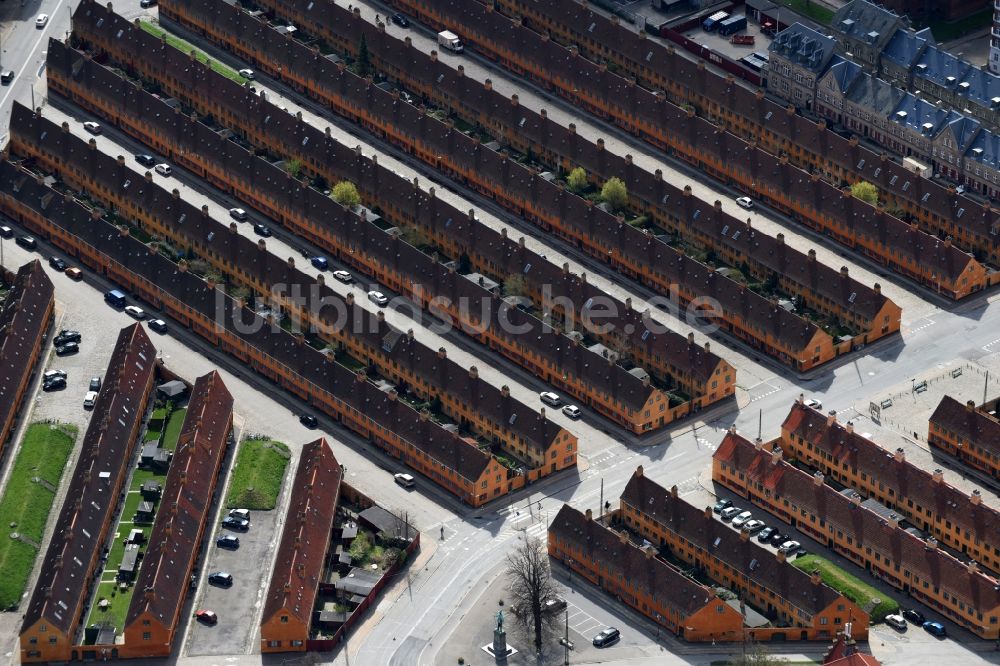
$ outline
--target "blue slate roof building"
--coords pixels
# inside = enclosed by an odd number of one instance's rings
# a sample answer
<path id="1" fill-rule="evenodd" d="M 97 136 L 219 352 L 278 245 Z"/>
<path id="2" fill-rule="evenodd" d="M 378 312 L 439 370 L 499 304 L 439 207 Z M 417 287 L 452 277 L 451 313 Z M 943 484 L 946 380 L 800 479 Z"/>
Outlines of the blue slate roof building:
<path id="1" fill-rule="evenodd" d="M 929 27 L 917 32 L 906 29 L 898 29 L 894 34 L 882 52 L 881 57 L 881 71 L 886 78 L 905 87 L 909 85 L 910 74 L 919 59 L 928 47 L 934 46 L 935 41 Z"/>
<path id="2" fill-rule="evenodd" d="M 844 5 L 834 13 L 830 26 L 838 45 L 838 52 L 842 54 L 872 70 L 877 69 L 880 55 L 898 30 L 907 28 L 908 24 L 906 19 L 891 10 L 864 0 L 855 0 Z"/>
<path id="3" fill-rule="evenodd" d="M 799 107 L 811 109 L 818 79 L 830 64 L 834 54 L 836 43 L 834 39 L 801 24 L 796 23 L 777 35 L 769 47 L 769 59 L 767 84 L 768 90 Z"/>

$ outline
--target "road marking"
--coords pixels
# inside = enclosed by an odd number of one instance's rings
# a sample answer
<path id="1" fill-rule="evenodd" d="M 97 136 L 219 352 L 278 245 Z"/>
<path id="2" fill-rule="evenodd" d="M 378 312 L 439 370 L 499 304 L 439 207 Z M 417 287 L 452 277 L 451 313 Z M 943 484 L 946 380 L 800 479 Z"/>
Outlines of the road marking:
<path id="1" fill-rule="evenodd" d="M 1000 338 L 998 338 L 990 342 L 985 345 L 981 348 L 988 352 L 992 352 L 993 350 L 991 348 L 999 343 L 1000 343 Z"/>
<path id="2" fill-rule="evenodd" d="M 25 70 L 29 65 L 31 61 L 31 56 L 33 56 L 43 39 L 47 39 L 47 34 L 52 24 L 51 17 L 57 15 L 63 4 L 63 0 L 60 0 L 50 15 L 50 20 L 44 29 L 40 31 L 39 37 L 29 51 L 29 56 L 17 73 L 15 80 L 19 82 Z M 0 101 L 0 107 L 5 106 L 8 98 L 16 88 L 12 85 Z M 34 80 L 29 87 L 33 90 Z"/>

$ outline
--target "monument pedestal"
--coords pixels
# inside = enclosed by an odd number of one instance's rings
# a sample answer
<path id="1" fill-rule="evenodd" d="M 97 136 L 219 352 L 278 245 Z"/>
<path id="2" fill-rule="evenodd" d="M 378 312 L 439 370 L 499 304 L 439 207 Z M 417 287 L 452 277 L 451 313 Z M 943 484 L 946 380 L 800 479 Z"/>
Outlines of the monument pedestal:
<path id="1" fill-rule="evenodd" d="M 519 652 L 515 649 L 507 646 L 506 641 L 506 632 L 501 629 L 495 629 L 494 634 L 493 642 L 482 647 L 482 650 L 494 657 L 499 662 Z"/>

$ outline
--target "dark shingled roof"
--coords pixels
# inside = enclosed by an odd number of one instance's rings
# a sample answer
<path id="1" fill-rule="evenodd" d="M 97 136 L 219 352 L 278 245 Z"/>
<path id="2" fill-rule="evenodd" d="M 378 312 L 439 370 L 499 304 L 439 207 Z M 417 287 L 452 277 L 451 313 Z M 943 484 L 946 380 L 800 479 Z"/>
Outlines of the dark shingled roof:
<path id="1" fill-rule="evenodd" d="M 282 532 L 262 616 L 262 624 L 268 622 L 277 612 L 288 612 L 308 627 L 311 623 L 311 617 L 325 565 L 325 557 L 330 541 L 342 477 L 342 470 L 325 439 L 321 438 L 303 446 L 292 489 L 287 521 Z"/>
<path id="2" fill-rule="evenodd" d="M 622 540 L 620 535 L 565 503 L 548 528 L 548 534 L 573 548 L 582 549 L 589 563 L 600 570 L 611 569 L 632 583 L 642 587 L 649 596 L 665 606 L 674 608 L 682 617 L 690 616 L 714 601 L 722 603 L 710 589 L 685 576 L 672 566 L 654 556 L 649 555 L 632 543 Z"/>
<path id="3" fill-rule="evenodd" d="M 196 380 L 167 478 L 134 593 L 127 615 L 126 626 L 130 627 L 143 614 L 148 612 L 171 630 L 175 629 L 189 587 L 187 583 L 200 549 L 200 537 L 209 518 L 219 470 L 227 449 L 233 409 L 233 398 L 216 370 Z"/>
<path id="4" fill-rule="evenodd" d="M 131 436 L 145 412 L 144 398 L 152 384 L 155 371 L 156 351 L 142 326 L 137 323 L 122 330 L 113 351 L 82 445 L 80 456 L 67 489 L 66 498 L 55 524 L 51 541 L 45 554 L 38 579 L 22 622 L 22 632 L 42 620 L 54 631 L 73 637 L 84 607 L 100 549 L 100 541 L 118 503 L 118 492 L 130 469 L 135 442 Z M 1 190 L 10 193 L 12 184 L 5 179 Z M 109 478 L 102 478 L 101 473 L 109 473 Z"/>
<path id="5" fill-rule="evenodd" d="M 811 475 L 794 467 L 781 459 L 780 454 L 756 449 L 754 444 L 737 434 L 730 431 L 714 454 L 714 459 L 727 463 L 746 474 L 746 484 L 762 484 L 764 492 L 770 492 L 777 503 L 787 499 L 795 508 L 826 522 L 823 531 L 835 530 L 841 532 L 860 548 L 869 548 L 882 555 L 884 566 L 891 562 L 900 564 L 901 569 L 941 590 L 968 607 L 984 613 L 1000 607 L 1000 588 L 995 580 L 981 571 L 972 571 L 964 564 L 942 550 L 928 547 L 921 539 L 853 501 Z"/>
<path id="6" fill-rule="evenodd" d="M 32 374 L 31 351 L 46 332 L 51 318 L 46 316 L 54 302 L 54 287 L 37 258 L 19 268 L 16 274 L 6 273 L 11 283 L 6 298 L 0 302 L 0 427 L 7 423 L 12 411 L 20 405 L 22 396 L 17 394 L 21 386 L 27 386 L 26 379 Z M 4 433 L 0 430 L 0 452 L 6 443 Z"/>
<path id="7" fill-rule="evenodd" d="M 795 607 L 810 615 L 820 613 L 841 598 L 840 594 L 825 584 L 812 584 L 810 575 L 787 562 L 780 562 L 772 552 L 750 539 L 742 540 L 741 534 L 713 516 L 681 499 L 672 496 L 671 492 L 637 471 L 629 481 L 621 497 L 622 503 L 633 507 L 671 532 L 685 539 L 743 574 L 754 583 L 786 600 Z"/>
<path id="8" fill-rule="evenodd" d="M 956 436 L 969 442 L 973 442 L 979 447 L 995 456 L 1000 456 L 1000 421 L 977 409 L 971 408 L 950 396 L 945 395 L 929 419 L 929 423 L 940 427 Z"/>

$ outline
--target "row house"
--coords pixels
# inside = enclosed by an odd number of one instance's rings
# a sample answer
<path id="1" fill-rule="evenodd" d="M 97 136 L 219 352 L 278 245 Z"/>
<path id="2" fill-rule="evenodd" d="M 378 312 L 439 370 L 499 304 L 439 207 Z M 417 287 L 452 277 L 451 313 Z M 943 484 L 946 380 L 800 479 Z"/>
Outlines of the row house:
<path id="1" fill-rule="evenodd" d="M 45 343 L 46 337 L 53 320 L 54 306 L 54 288 L 39 260 L 35 259 L 19 268 L 16 273 L 9 272 L 0 265 L 0 283 L 8 287 L 6 295 L 0 302 L 0 455 L 18 423 L 17 418 Z"/>
<path id="2" fill-rule="evenodd" d="M 317 96 L 354 114 L 365 124 L 373 117 L 380 120 L 379 130 L 392 134 L 407 147 L 496 198 L 500 198 L 517 213 L 536 220 L 546 230 L 554 229 L 630 276 L 638 278 L 669 297 L 677 297 L 685 308 L 708 296 L 718 304 L 713 321 L 752 346 L 773 355 L 798 370 L 805 371 L 851 349 L 852 339 L 835 341 L 831 335 L 803 317 L 795 315 L 750 290 L 588 202 L 464 134 L 346 72 L 342 67 L 330 67 L 330 63 L 299 43 L 283 39 L 276 31 L 270 31 L 273 39 L 282 40 L 283 52 L 295 61 L 310 60 L 303 64 L 284 62 L 273 66 L 287 77 L 300 77 L 296 86 L 323 87 Z M 346 84 L 353 84 L 358 102 L 347 106 L 344 102 Z M 99 47 L 118 50 L 124 42 L 103 37 Z M 208 69 L 195 64 L 184 71 L 212 75 Z M 182 89 L 190 91 L 197 83 L 187 79 Z M 89 24 L 80 34 L 86 38 L 91 32 Z M 358 114 L 358 109 L 369 107 L 373 112 Z M 149 69 L 146 59 L 142 59 L 142 67 Z M 423 135 L 416 144 L 411 137 Z M 335 76 L 341 83 L 329 82 Z M 171 77 L 164 73 L 161 82 Z"/>
<path id="3" fill-rule="evenodd" d="M 659 147 L 673 150 L 710 174 L 736 184 L 805 223 L 825 231 L 855 224 L 855 217 L 864 216 L 868 227 L 872 216 L 865 209 L 847 210 L 832 197 L 825 197 L 824 206 L 816 205 L 814 192 L 864 180 L 877 185 L 886 207 L 897 208 L 925 229 L 953 237 L 966 251 L 979 250 L 995 264 L 1000 264 L 994 233 L 1000 212 L 908 170 L 904 165 L 864 146 L 855 138 L 847 138 L 765 96 L 676 53 L 672 46 L 649 41 L 643 33 L 578 3 L 565 4 L 556 0 L 501 0 L 500 9 L 525 20 L 512 21 L 494 9 L 494 3 L 409 0 L 397 0 L 396 5 L 429 24 L 457 30 L 468 43 L 517 73 L 529 75 L 575 103 L 583 105 Z M 957 299 L 994 282 L 980 269 L 951 281 L 955 259 L 935 256 L 958 253 L 957 248 L 932 252 L 933 242 L 922 242 L 923 250 L 916 261 L 899 262 L 907 248 L 892 241 L 898 234 L 875 235 L 870 245 L 833 233 L 834 237 L 902 273 Z M 732 137 L 727 151 L 715 158 L 712 147 L 720 141 L 680 141 L 690 124 L 706 125 L 706 134 Z M 758 157 L 765 165 L 759 173 L 741 162 L 744 155 Z M 616 73 L 597 63 L 603 61 L 616 65 Z M 195 0 L 167 0 L 171 6 Z M 790 179 L 788 171 L 801 172 Z M 904 229 L 911 226 L 896 219 Z"/>
<path id="4" fill-rule="evenodd" d="M 909 28 L 907 21 L 889 8 L 864 0 L 853 0 L 836 11 L 829 27 L 837 41 L 839 53 L 862 64 L 872 74 L 882 77 L 908 91 L 922 94 L 932 100 L 939 100 L 948 108 L 958 110 L 976 119 L 993 131 L 1000 130 L 1000 76 L 954 55 L 936 43 L 929 27 L 916 32 Z"/>
<path id="5" fill-rule="evenodd" d="M 72 660 L 118 657 L 117 646 L 102 650 L 81 646 L 84 618 L 111 525 L 123 498 L 122 489 L 130 470 L 132 457 L 156 374 L 156 351 L 142 326 L 137 323 L 122 330 L 115 344 L 66 494 L 66 499 L 60 511 L 21 625 L 19 642 L 21 663 L 60 662 Z"/>
<path id="6" fill-rule="evenodd" d="M 592 518 L 591 509 L 584 514 L 565 503 L 548 527 L 548 552 L 551 557 L 680 638 L 690 642 L 732 642 L 744 639 L 743 618 L 740 612 L 709 589 L 657 557 L 652 547 L 641 548 L 631 543 L 625 532 L 616 532 Z"/>
<path id="7" fill-rule="evenodd" d="M 950 396 L 945 395 L 929 419 L 928 442 L 933 448 L 956 458 L 969 466 L 988 474 L 993 478 L 1000 478 L 1000 423 L 994 414 L 987 413 L 977 408 L 975 402 L 969 400 L 965 405 Z"/>
<path id="8" fill-rule="evenodd" d="M 311 634 L 314 610 L 327 567 L 331 540 L 343 475 L 343 470 L 325 439 L 321 438 L 303 446 L 288 506 L 288 517 L 281 534 L 266 596 L 260 627 L 260 647 L 262 653 L 306 651 Z"/>
<path id="9" fill-rule="evenodd" d="M 795 23 L 777 35 L 768 47 L 769 55 L 766 86 L 769 92 L 799 107 L 813 109 L 818 79 L 828 67 L 834 57 L 835 43 L 833 39 L 799 23 Z"/>
<path id="10" fill-rule="evenodd" d="M 827 485 L 822 471 L 811 475 L 784 461 L 781 448 L 760 442 L 753 443 L 730 430 L 713 456 L 713 480 L 780 518 L 825 546 L 843 555 L 878 578 L 928 606 L 983 639 L 994 640 L 1000 637 L 1000 588 L 997 580 L 979 569 L 974 561 L 964 563 L 939 548 L 935 537 L 923 539 L 900 526 L 898 514 L 883 515 L 863 506 L 859 495 L 848 496 Z"/>
<path id="11" fill-rule="evenodd" d="M 644 475 L 643 467 L 639 466 L 621 495 L 620 515 L 626 526 L 688 566 L 693 566 L 718 584 L 736 591 L 741 599 L 755 607 L 771 621 L 770 626 L 746 630 L 748 640 L 830 640 L 850 623 L 854 636 L 867 637 L 868 615 L 852 602 L 822 582 L 818 574 L 805 572 L 793 566 L 782 553 L 775 554 L 752 541 L 748 533 L 734 530 L 713 515 L 711 507 L 700 509 L 679 498 L 676 486 L 667 490 Z"/>
<path id="12" fill-rule="evenodd" d="M 930 472 L 908 461 L 902 448 L 890 452 L 862 434 L 855 432 L 852 423 L 840 424 L 833 413 L 826 415 L 805 405 L 800 397 L 782 424 L 781 436 L 776 442 L 787 458 L 797 460 L 895 511 L 916 527 L 993 572 L 1000 572 L 1000 512 L 986 503 L 978 490 L 969 495 L 945 482 L 940 468 Z"/>
<path id="13" fill-rule="evenodd" d="M 218 372 L 213 371 L 196 379 L 160 500 L 161 511 L 157 512 L 124 625 L 124 645 L 117 645 L 119 657 L 130 658 L 165 657 L 171 655 L 181 622 L 191 578 L 199 557 L 206 527 L 213 516 L 212 510 L 223 462 L 231 440 L 234 401 Z"/>
<path id="14" fill-rule="evenodd" d="M 550 459 L 575 450 L 577 437 L 510 396 L 509 389 L 498 389 L 479 378 L 477 368 L 463 368 L 442 353 L 418 342 L 411 331 L 405 333 L 388 326 L 381 311 L 377 316 L 354 304 L 353 295 L 342 297 L 294 265 L 294 260 L 284 260 L 262 249 L 260 243 L 236 232 L 236 222 L 226 225 L 210 218 L 205 206 L 201 210 L 155 184 L 149 175 L 144 180 L 124 164 L 124 158 L 107 156 L 71 133 L 21 105 L 12 112 L 10 149 L 16 153 L 32 158 L 47 171 L 57 173 L 62 181 L 87 193 L 90 198 L 114 209 L 121 218 L 135 221 L 146 233 L 166 238 L 185 252 L 205 259 L 235 286 L 244 286 L 307 327 L 312 326 L 321 338 L 349 352 L 358 361 L 375 367 L 386 379 L 409 386 L 424 401 L 440 398 L 444 412 L 465 428 L 469 428 L 528 462 L 529 467 L 551 471 Z M 331 201 L 330 208 L 341 208 Z"/>
<path id="15" fill-rule="evenodd" d="M 554 299 L 566 294 L 553 293 L 553 288 L 568 282 L 567 271 L 524 249 L 519 242 L 505 238 L 429 194 L 422 193 L 413 184 L 342 145 L 298 119 L 277 114 L 277 108 L 226 80 L 216 81 L 214 73 L 191 63 L 182 53 L 165 46 L 164 63 L 173 63 L 154 75 L 170 88 L 170 73 L 182 68 L 190 75 L 190 80 L 175 82 L 176 91 L 215 116 L 247 132 L 255 142 L 265 142 L 283 154 L 300 156 L 303 166 L 330 181 L 348 177 L 380 205 L 384 215 L 414 223 L 455 254 L 463 253 L 501 279 L 517 271 L 540 298 L 546 285 Z M 596 297 L 613 304 L 609 310 L 620 314 L 607 320 L 609 332 L 593 333 L 605 342 L 624 347 L 641 363 L 669 384 L 675 382 L 696 400 L 685 409 L 696 409 L 734 394 L 735 373 L 706 354 L 705 362 L 695 358 L 697 366 L 709 367 L 711 388 L 704 379 L 704 370 L 686 365 L 684 356 L 691 356 L 684 338 L 670 331 L 650 331 L 630 304 L 618 302 L 586 283 L 582 274 L 574 291 L 590 294 L 577 307 Z M 549 188 L 536 196 L 551 221 L 559 222 L 577 216 L 589 233 L 576 232 L 579 237 L 622 246 L 630 265 L 647 254 L 620 238 L 621 223 L 608 213 L 545 183 Z M 403 104 L 381 89 L 370 89 L 365 81 L 323 59 L 330 71 L 350 84 L 358 105 L 374 93 L 389 113 L 405 113 L 415 134 L 430 120 L 414 108 Z M 505 170 L 510 167 L 492 153 L 489 165 L 472 166 L 480 159 L 471 153 L 479 148 L 463 135 L 467 163 L 463 168 L 482 176 L 480 184 L 497 186 L 499 174 L 488 174 L 489 168 Z M 118 49 L 127 40 L 106 45 L 107 37 L 93 37 L 94 26 L 78 19 L 78 35 L 100 40 L 100 47 Z M 449 143 L 450 128 L 434 122 L 438 145 L 426 147 L 425 152 L 436 152 Z M 158 48 L 155 38 L 149 46 L 146 32 L 135 31 L 136 49 Z M 510 265 L 503 257 L 516 251 L 520 265 Z M 502 192 L 530 191 L 510 182 Z M 397 129 L 405 124 L 399 116 L 389 124 Z M 642 234 L 627 226 L 636 241 L 642 241 Z M 307 78 L 321 81 L 324 77 L 313 71 Z M 299 71 L 300 67 L 289 65 L 282 68 L 287 72 Z M 686 292 L 683 296 L 687 303 L 698 295 Z M 271 30 L 272 41 L 286 41 Z M 599 250 L 605 260 L 609 255 L 603 244 Z M 303 47 L 301 52 L 312 58 L 313 52 Z M 568 320 L 570 325 L 578 325 L 579 317 Z M 220 93 L 230 84 L 236 87 L 224 94 Z M 339 90 L 344 85 L 330 85 L 329 90 Z M 236 97 L 243 99 L 239 104 L 232 103 Z M 529 174 L 517 173 L 522 179 Z"/>
<path id="16" fill-rule="evenodd" d="M 375 26 L 329 0 L 317 0 L 308 11 L 298 3 L 258 2 L 298 27 L 299 33 L 314 32 L 335 49 L 350 49 L 364 36 L 373 62 L 381 72 L 479 128 L 484 128 L 501 141 L 567 171 L 580 165 L 596 181 L 618 176 L 626 182 L 636 209 L 651 216 L 657 225 L 705 249 L 718 253 L 727 264 L 747 270 L 760 281 L 776 280 L 781 290 L 800 299 L 804 305 L 859 331 L 862 343 L 898 330 L 898 307 L 881 294 L 878 283 L 871 288 L 785 244 L 783 235 L 771 236 L 720 210 L 721 201 L 711 205 L 691 195 L 691 189 L 665 181 L 660 170 L 651 173 L 635 164 L 629 156 L 622 157 L 604 149 L 603 139 L 593 142 L 577 134 L 572 124 L 566 127 L 548 118 L 547 112 L 526 108 L 491 87 L 464 75 L 464 66 L 454 67 L 386 33 L 382 24 Z M 234 30 L 260 29 L 260 22 L 239 12 L 222 11 L 212 23 L 214 34 L 222 34 L 219 25 L 232 22 Z M 197 11 L 220 11 L 202 2 Z M 482 246 L 479 233 L 474 238 L 477 248 Z"/>
<path id="17" fill-rule="evenodd" d="M 27 228 L 143 300 L 280 387 L 286 389 L 405 464 L 418 471 L 474 507 L 524 486 L 528 475 L 503 467 L 495 458 L 430 419 L 427 410 L 418 413 L 391 391 L 387 392 L 367 380 L 365 373 L 352 371 L 284 329 L 274 317 L 263 318 L 236 299 L 187 270 L 186 262 L 175 263 L 129 234 L 127 227 L 117 227 L 103 219 L 101 211 L 90 209 L 46 186 L 43 182 L 5 160 L 0 163 L 0 209 Z M 573 459 L 569 455 L 559 464 L 572 465 Z"/>

